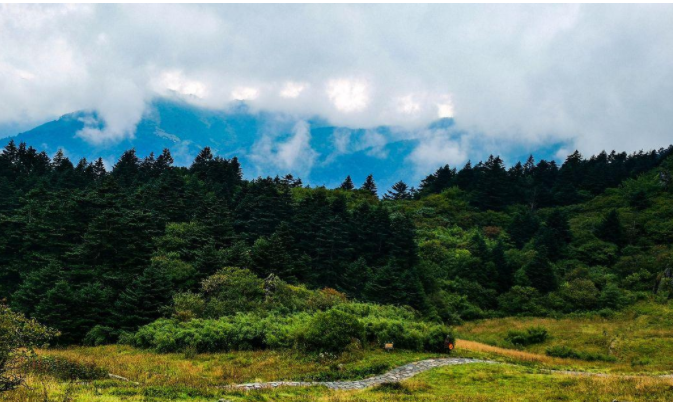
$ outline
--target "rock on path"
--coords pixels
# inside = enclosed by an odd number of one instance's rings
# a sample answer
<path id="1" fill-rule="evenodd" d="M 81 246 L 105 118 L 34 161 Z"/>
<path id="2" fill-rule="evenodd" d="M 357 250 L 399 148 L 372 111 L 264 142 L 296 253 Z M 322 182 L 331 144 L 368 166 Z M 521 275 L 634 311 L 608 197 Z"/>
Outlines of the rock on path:
<path id="1" fill-rule="evenodd" d="M 436 359 L 429 359 L 411 363 L 398 367 L 386 373 L 376 376 L 361 380 L 348 381 L 314 382 L 282 381 L 274 382 L 239 384 L 230 386 L 230 388 L 249 390 L 268 388 L 273 388 L 281 386 L 324 386 L 331 389 L 349 390 L 362 389 L 385 383 L 398 382 L 412 377 L 419 373 L 435 368 L 444 366 L 477 363 L 496 363 L 491 361 L 463 358 L 438 358 Z"/>

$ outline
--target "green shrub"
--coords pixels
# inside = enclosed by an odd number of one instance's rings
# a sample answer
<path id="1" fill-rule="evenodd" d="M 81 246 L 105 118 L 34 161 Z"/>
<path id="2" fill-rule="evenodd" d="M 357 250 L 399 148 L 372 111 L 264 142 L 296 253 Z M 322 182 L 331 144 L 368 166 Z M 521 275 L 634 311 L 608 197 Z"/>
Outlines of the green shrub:
<path id="1" fill-rule="evenodd" d="M 532 327 L 522 331 L 515 331 L 513 330 L 508 332 L 505 339 L 507 341 L 514 345 L 521 346 L 525 346 L 542 343 L 547 340 L 548 336 L 548 332 L 545 328 L 541 327 Z"/>
<path id="2" fill-rule="evenodd" d="M 116 342 L 119 336 L 119 330 L 105 326 L 97 325 L 88 331 L 83 341 L 84 345 L 97 346 L 101 345 L 110 344 Z"/>
<path id="3" fill-rule="evenodd" d="M 307 350 L 324 352 L 342 352 L 352 342 L 364 342 L 365 337 L 364 328 L 361 322 L 353 315 L 337 310 L 328 310 L 330 311 L 317 313 L 310 321 L 304 339 L 304 344 Z"/>
<path id="4" fill-rule="evenodd" d="M 360 305 L 356 309 L 362 313 L 359 317 L 342 310 L 343 304 L 324 312 L 311 313 L 303 312 L 283 316 L 278 314 L 261 315 L 252 313 L 227 316 L 216 319 L 195 319 L 184 322 L 174 319 L 160 319 L 139 329 L 135 334 L 120 336 L 120 342 L 143 348 L 153 349 L 159 352 L 183 352 L 191 346 L 197 353 L 236 350 L 269 349 L 284 349 L 297 347 L 313 351 L 342 351 L 354 340 L 358 340 L 362 345 L 373 344 L 380 348 L 385 342 L 393 342 L 396 349 L 444 351 L 443 343 L 450 330 L 445 325 L 410 320 L 403 309 L 402 319 L 389 318 L 394 310 L 372 305 L 371 308 Z M 370 315 L 363 315 L 368 308 Z"/>
<path id="5" fill-rule="evenodd" d="M 42 325 L 33 319 L 28 319 L 22 314 L 11 311 L 7 306 L 0 302 L 0 392 L 8 391 L 15 388 L 21 384 L 23 380 L 19 369 L 22 362 L 26 359 L 30 359 L 33 355 L 33 348 L 39 346 L 43 345 L 53 337 L 58 336 L 58 332 Z"/>
<path id="6" fill-rule="evenodd" d="M 566 346 L 554 346 L 546 349 L 546 354 L 551 357 L 570 358 L 588 361 L 599 361 L 612 362 L 617 361 L 615 357 L 598 353 L 576 351 Z"/>

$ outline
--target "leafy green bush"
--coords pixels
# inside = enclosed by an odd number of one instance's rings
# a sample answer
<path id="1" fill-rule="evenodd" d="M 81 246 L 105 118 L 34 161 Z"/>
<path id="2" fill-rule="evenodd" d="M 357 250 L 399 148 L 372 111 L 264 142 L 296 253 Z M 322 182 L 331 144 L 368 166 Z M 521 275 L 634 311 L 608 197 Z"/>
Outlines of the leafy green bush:
<path id="1" fill-rule="evenodd" d="M 22 314 L 11 311 L 6 305 L 0 303 L 0 392 L 7 391 L 19 386 L 22 382 L 22 378 L 19 368 L 21 362 L 32 357 L 33 355 L 32 349 L 45 343 L 55 336 L 58 336 L 58 332 L 42 325 L 32 319 L 28 319 Z"/>
<path id="2" fill-rule="evenodd" d="M 337 310 L 330 310 L 326 312 L 319 312 L 309 321 L 308 328 L 305 334 L 304 342 L 307 350 L 323 352 L 341 352 L 352 342 L 363 342 L 365 337 L 363 324 L 353 315 Z"/>
<path id="3" fill-rule="evenodd" d="M 566 346 L 554 346 L 546 349 L 546 355 L 553 357 L 570 358 L 588 361 L 599 361 L 612 362 L 617 361 L 615 357 L 598 353 L 576 351 Z"/>
<path id="4" fill-rule="evenodd" d="M 313 351 L 342 351 L 354 340 L 359 340 L 365 348 L 369 343 L 380 347 L 387 342 L 393 342 L 396 349 L 442 351 L 445 338 L 451 333 L 448 327 L 438 324 L 410 320 L 405 317 L 401 319 L 388 318 L 391 309 L 372 306 L 369 310 L 372 314 L 359 317 L 342 310 L 341 305 L 326 312 L 307 313 L 303 312 L 283 316 L 275 314 L 263 315 L 251 313 L 222 317 L 218 319 L 195 319 L 184 322 L 174 319 L 160 319 L 139 329 L 135 334 L 123 337 L 119 340 L 138 347 L 152 349 L 161 352 L 183 352 L 190 346 L 200 353 L 234 350 L 301 348 Z M 358 306 L 361 312 L 368 309 L 363 306 Z"/>
<path id="5" fill-rule="evenodd" d="M 542 343 L 547 340 L 548 336 L 548 332 L 545 328 L 541 327 L 531 327 L 523 331 L 517 331 L 513 330 L 508 332 L 506 336 L 505 340 L 515 345 L 520 346 L 525 346 Z"/>
<path id="6" fill-rule="evenodd" d="M 84 345 L 96 346 L 113 343 L 118 339 L 119 333 L 120 331 L 111 327 L 105 326 L 97 325 L 88 331 L 83 341 Z"/>

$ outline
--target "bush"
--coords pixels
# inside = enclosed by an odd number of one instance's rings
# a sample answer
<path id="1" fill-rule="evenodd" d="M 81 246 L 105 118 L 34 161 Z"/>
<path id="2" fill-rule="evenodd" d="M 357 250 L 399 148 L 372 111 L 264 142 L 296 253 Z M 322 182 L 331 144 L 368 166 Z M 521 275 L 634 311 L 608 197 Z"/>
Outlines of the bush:
<path id="1" fill-rule="evenodd" d="M 173 316 L 181 321 L 187 321 L 196 318 L 202 318 L 204 314 L 206 307 L 205 301 L 201 295 L 190 292 L 184 292 L 182 293 L 178 293 L 173 296 Z"/>
<path id="2" fill-rule="evenodd" d="M 337 310 L 330 310 L 326 312 L 320 312 L 315 315 L 308 324 L 308 328 L 305 334 L 305 346 L 307 350 L 323 352 L 342 352 L 352 342 L 364 342 L 365 338 L 364 328 L 361 322 L 353 315 Z"/>
<path id="3" fill-rule="evenodd" d="M 576 351 L 568 347 L 564 346 L 554 346 L 546 349 L 546 355 L 553 357 L 570 358 L 588 361 L 599 361 L 612 362 L 617 361 L 615 357 L 598 353 L 584 352 L 580 351 Z"/>
<path id="4" fill-rule="evenodd" d="M 109 344 L 116 342 L 119 336 L 119 330 L 105 326 L 97 325 L 90 330 L 89 330 L 84 339 L 83 342 L 85 345 L 96 346 L 102 345 Z"/>
<path id="5" fill-rule="evenodd" d="M 284 316 L 272 314 L 266 316 L 248 313 L 214 319 L 195 319 L 185 322 L 174 319 L 161 319 L 142 327 L 134 334 L 125 334 L 120 337 L 120 342 L 143 348 L 153 349 L 159 352 L 183 352 L 191 346 L 199 353 L 235 350 L 268 349 L 283 349 L 297 347 L 313 351 L 342 351 L 354 340 L 359 340 L 363 346 L 371 343 L 381 348 L 384 342 L 393 342 L 396 349 L 444 351 L 443 342 L 450 331 L 445 325 L 409 320 L 406 310 L 392 307 L 358 304 L 352 309 L 360 313 L 356 315 L 342 310 L 347 305 L 343 304 L 325 312 L 310 313 L 302 312 Z M 398 319 L 392 318 L 394 311 L 402 311 L 402 318 Z"/>
<path id="6" fill-rule="evenodd" d="M 547 340 L 548 336 L 548 332 L 545 328 L 541 327 L 532 327 L 522 331 L 509 331 L 506 336 L 505 340 L 513 344 L 519 346 L 525 346 L 542 343 Z"/>
<path id="7" fill-rule="evenodd" d="M 542 302 L 540 294 L 538 290 L 532 287 L 514 286 L 507 292 L 498 297 L 498 302 L 501 310 L 508 314 L 515 315 L 541 315 L 545 312 L 542 306 Z"/>
<path id="8" fill-rule="evenodd" d="M 22 314 L 11 311 L 6 305 L 0 303 L 0 392 L 7 391 L 19 386 L 22 382 L 22 378 L 18 369 L 19 363 L 32 356 L 32 349 L 45 343 L 53 337 L 58 335 L 58 332 L 43 326 L 34 320 L 25 318 Z"/>

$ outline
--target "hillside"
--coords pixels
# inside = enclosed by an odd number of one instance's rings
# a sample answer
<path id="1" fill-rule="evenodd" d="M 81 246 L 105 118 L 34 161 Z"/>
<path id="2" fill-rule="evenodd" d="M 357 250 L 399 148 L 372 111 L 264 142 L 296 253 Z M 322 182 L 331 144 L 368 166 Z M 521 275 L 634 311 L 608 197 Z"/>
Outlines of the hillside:
<path id="1" fill-rule="evenodd" d="M 449 352 L 445 345 L 455 342 L 451 326 L 460 325 L 458 335 L 510 348 L 521 348 L 517 342 L 531 342 L 530 350 L 552 356 L 511 354 L 486 345 L 464 342 L 459 355 L 537 364 L 541 367 L 630 371 L 627 365 L 650 371 L 670 370 L 670 361 L 643 356 L 657 343 L 642 338 L 665 335 L 667 329 L 652 321 L 653 332 L 637 337 L 635 354 L 561 340 L 572 335 L 573 320 L 617 319 L 599 327 L 626 336 L 623 314 L 644 299 L 654 312 L 667 311 L 673 289 L 670 270 L 673 233 L 671 148 L 630 154 L 612 152 L 585 158 L 574 152 L 562 166 L 540 159 L 506 168 L 499 156 L 458 170 L 445 165 L 423 180 L 416 191 L 399 181 L 379 199 L 375 180 L 370 177 L 359 190 L 347 179 L 336 189 L 308 188 L 293 176 L 244 180 L 238 158 L 224 159 L 203 148 L 189 167 L 175 167 L 170 151 L 142 159 L 132 150 L 124 152 L 109 172 L 101 161 L 73 163 L 60 152 L 52 158 L 26 145 L 10 142 L 0 156 L 0 295 L 16 313 L 2 307 L 3 325 L 21 319 L 21 313 L 61 332 L 58 336 L 37 326 L 39 338 L 49 337 L 60 346 L 119 344 L 119 353 L 142 356 L 121 365 L 88 354 L 111 353 L 105 346 L 60 354 L 45 350 L 47 360 L 32 358 L 23 369 L 30 378 L 99 378 L 103 370 L 129 370 L 129 364 L 141 367 L 170 352 L 184 355 L 180 367 L 192 367 L 191 358 L 205 354 L 233 353 L 222 358 L 250 364 L 245 351 L 255 350 L 263 360 L 282 352 L 288 368 L 301 360 L 321 362 L 304 368 L 305 379 L 357 379 L 391 369 L 393 361 L 378 354 L 383 343 L 393 343 L 402 363 Z M 515 388 L 540 379 L 518 368 L 439 368 L 397 387 L 403 392 L 431 400 L 458 372 L 511 382 Z M 118 387 L 114 393 L 202 400 L 223 394 L 204 382 L 189 390 L 183 378 L 169 382 L 137 373 L 132 376 L 145 382 L 141 391 Z M 520 330 L 512 334 L 474 320 L 506 318 L 503 325 Z M 659 379 L 652 378 L 652 401 L 667 397 Z M 594 380 L 572 380 L 573 392 L 580 396 Z M 310 399 L 313 391 L 298 390 L 281 398 Z M 296 369 L 296 373 L 274 373 L 267 380 L 302 377 Z M 620 395 L 634 395 L 628 381 L 620 383 Z M 465 398 L 473 392 L 469 382 L 460 383 Z M 362 395 L 377 401 L 377 388 Z M 425 388 L 424 377 L 441 388 Z M 559 385 L 559 379 L 547 378 L 549 387 Z M 521 316 L 550 317 L 531 321 Z M 535 396 L 542 401 L 555 393 Z M 62 381 L 51 385 L 62 391 Z M 495 394 L 512 399 L 514 394 Z"/>

